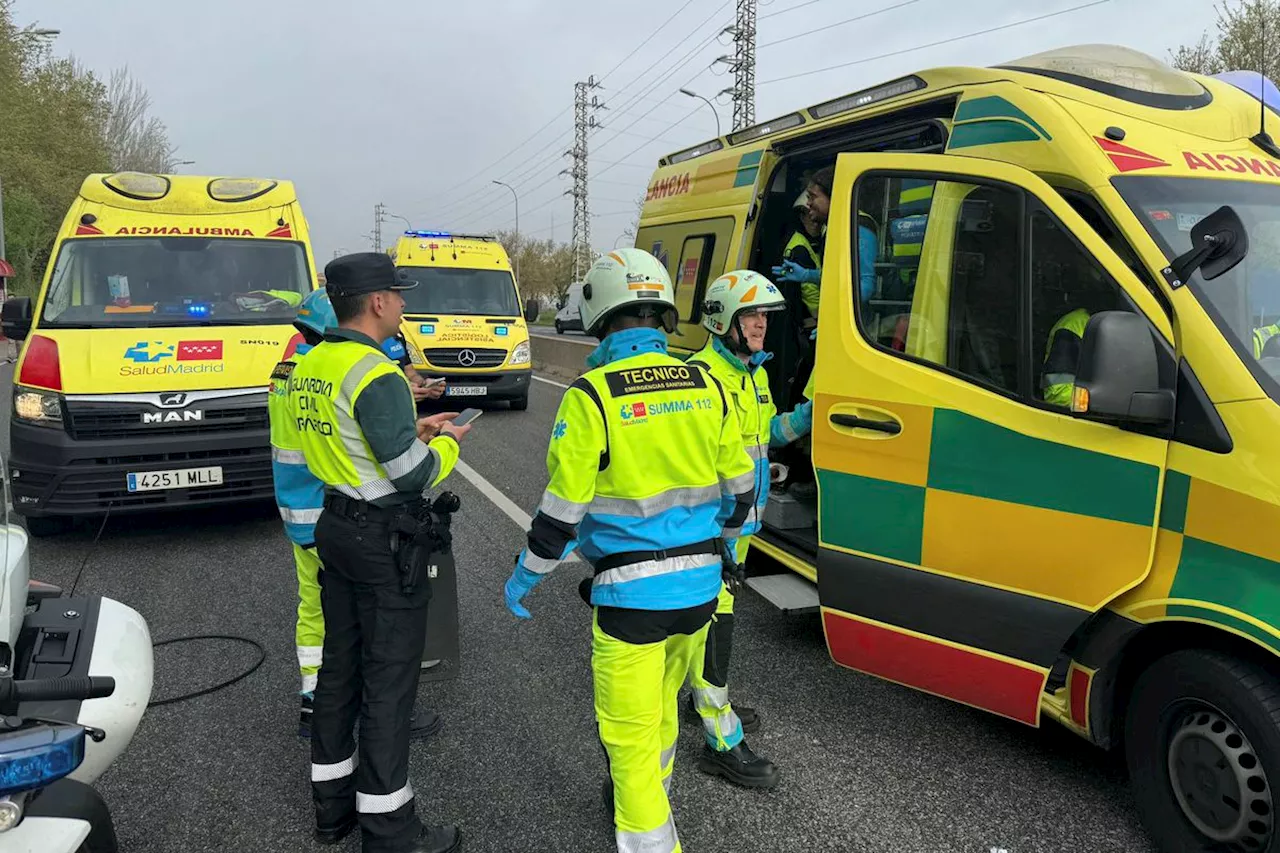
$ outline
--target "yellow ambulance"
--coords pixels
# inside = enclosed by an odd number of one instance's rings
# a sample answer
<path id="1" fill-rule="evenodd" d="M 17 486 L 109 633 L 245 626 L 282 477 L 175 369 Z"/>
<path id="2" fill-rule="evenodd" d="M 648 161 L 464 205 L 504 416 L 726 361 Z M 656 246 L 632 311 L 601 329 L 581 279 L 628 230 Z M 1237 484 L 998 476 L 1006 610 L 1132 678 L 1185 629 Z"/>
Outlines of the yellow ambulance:
<path id="1" fill-rule="evenodd" d="M 532 370 L 527 322 L 535 318 L 525 316 L 509 258 L 500 243 L 491 236 L 464 235 L 438 231 L 406 231 L 390 252 L 402 277 L 419 282 L 419 287 L 403 292 L 406 302 L 403 331 L 415 369 L 428 376 L 447 379 L 445 397 L 473 403 L 508 401 L 512 410 L 527 410 Z"/>
<path id="2" fill-rule="evenodd" d="M 316 286 L 307 226 L 292 183 L 283 180 L 122 173 L 88 175 L 63 223 L 37 299 L 9 299 L 2 308 L 5 336 L 23 341 L 12 392 L 10 472 L 14 505 L 33 535 L 48 535 L 76 516 L 164 509 L 193 509 L 273 497 L 266 389 L 271 369 L 301 340 L 291 325 L 298 304 Z"/>
<path id="3" fill-rule="evenodd" d="M 1092 46 L 1052 51 L 997 67 L 932 69 L 807 107 L 667 156 L 651 181 L 636 244 L 665 260 L 678 289 L 684 350 L 701 346 L 700 305 L 707 282 L 734 266 L 772 273 L 796 224 L 795 206 L 816 171 L 836 167 L 823 253 L 814 370 L 806 371 L 808 332 L 795 317 L 771 323 L 770 385 L 783 411 L 800 401 L 808 378 L 815 409 L 811 448 L 778 454 L 804 482 L 775 490 L 756 548 L 792 570 L 750 582 L 789 610 L 819 609 L 830 653 L 836 663 L 1036 726 L 1049 717 L 1101 746 L 1124 748 L 1143 822 L 1161 850 L 1280 850 L 1280 524 L 1280 123 L 1256 98 L 1219 80 L 1184 74 L 1124 47 Z"/>

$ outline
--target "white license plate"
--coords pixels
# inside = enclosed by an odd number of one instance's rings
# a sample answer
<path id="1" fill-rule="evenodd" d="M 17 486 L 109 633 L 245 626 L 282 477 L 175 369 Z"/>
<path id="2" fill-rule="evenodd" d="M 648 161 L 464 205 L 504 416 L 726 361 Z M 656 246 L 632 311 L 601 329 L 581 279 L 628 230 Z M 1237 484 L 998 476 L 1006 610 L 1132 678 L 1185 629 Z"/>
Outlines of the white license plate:
<path id="1" fill-rule="evenodd" d="M 127 487 L 129 492 L 190 488 L 219 485 L 223 482 L 222 468 L 218 466 L 210 467 L 131 473 L 127 473 Z"/>
<path id="2" fill-rule="evenodd" d="M 446 390 L 446 396 L 483 396 L 487 394 L 487 386 L 448 386 Z"/>

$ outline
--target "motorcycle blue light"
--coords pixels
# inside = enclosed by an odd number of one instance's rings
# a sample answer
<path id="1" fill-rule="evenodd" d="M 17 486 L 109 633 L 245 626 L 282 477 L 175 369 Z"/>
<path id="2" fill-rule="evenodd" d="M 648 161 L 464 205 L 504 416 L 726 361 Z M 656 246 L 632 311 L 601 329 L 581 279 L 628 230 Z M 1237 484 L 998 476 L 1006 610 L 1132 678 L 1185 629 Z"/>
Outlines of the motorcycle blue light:
<path id="1" fill-rule="evenodd" d="M 63 726 L 42 726 L 0 736 L 0 796 L 43 787 L 72 773 L 83 762 L 85 745 L 85 731 L 79 727 Z"/>

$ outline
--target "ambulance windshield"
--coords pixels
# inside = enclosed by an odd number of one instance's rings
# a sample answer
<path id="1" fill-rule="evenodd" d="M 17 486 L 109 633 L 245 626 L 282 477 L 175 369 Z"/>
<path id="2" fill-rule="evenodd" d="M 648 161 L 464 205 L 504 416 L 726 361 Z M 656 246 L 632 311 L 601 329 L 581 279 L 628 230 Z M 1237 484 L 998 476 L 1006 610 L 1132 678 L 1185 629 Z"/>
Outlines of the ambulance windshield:
<path id="1" fill-rule="evenodd" d="M 417 288 L 401 292 L 406 301 L 405 315 L 463 315 L 520 317 L 520 312 L 514 281 L 510 272 L 505 270 L 439 267 L 401 266 L 402 277 L 420 282 Z"/>
<path id="2" fill-rule="evenodd" d="M 1248 232 L 1249 250 L 1245 259 L 1225 274 L 1206 282 L 1197 271 L 1188 285 L 1237 352 L 1271 394 L 1280 403 L 1280 193 L 1280 185 L 1196 178 L 1164 178 L 1128 176 L 1113 178 L 1115 186 L 1168 257 L 1175 258 L 1191 249 L 1191 230 L 1195 224 L 1224 205 L 1229 205 L 1238 213 Z"/>
<path id="3" fill-rule="evenodd" d="M 291 323 L 303 296 L 311 290 L 311 277 L 302 244 L 283 240 L 188 237 L 116 237 L 66 240 L 62 245 L 50 280 L 40 325 L 50 328 L 112 328 L 169 327 L 189 325 L 257 325 Z"/>

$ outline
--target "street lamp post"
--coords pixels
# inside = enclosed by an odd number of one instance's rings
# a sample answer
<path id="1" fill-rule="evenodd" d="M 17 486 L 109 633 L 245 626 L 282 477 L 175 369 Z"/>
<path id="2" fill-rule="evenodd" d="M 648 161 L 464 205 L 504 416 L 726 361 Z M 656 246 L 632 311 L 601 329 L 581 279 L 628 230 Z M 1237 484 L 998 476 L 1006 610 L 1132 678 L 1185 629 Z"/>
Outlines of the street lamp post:
<path id="1" fill-rule="evenodd" d="M 411 222 L 406 218 L 396 214 L 388 213 L 385 214 L 391 218 L 395 218 L 405 222 L 406 226 L 408 230 L 413 230 Z"/>
<path id="2" fill-rule="evenodd" d="M 497 185 L 504 186 L 512 192 L 515 204 L 515 230 L 518 238 L 520 233 L 519 224 L 519 200 L 517 191 L 510 185 L 501 181 L 493 180 L 492 183 Z M 515 272 L 517 281 L 518 282 L 520 278 L 520 271 L 519 267 L 520 261 L 520 255 L 519 246 L 517 246 L 516 257 L 516 268 Z"/>
<path id="3" fill-rule="evenodd" d="M 717 129 L 717 136 L 721 136 L 721 127 L 718 112 L 715 108 L 714 104 L 708 99 L 686 88 L 681 88 L 677 91 L 684 95 L 704 101 L 711 109 L 715 117 Z"/>

